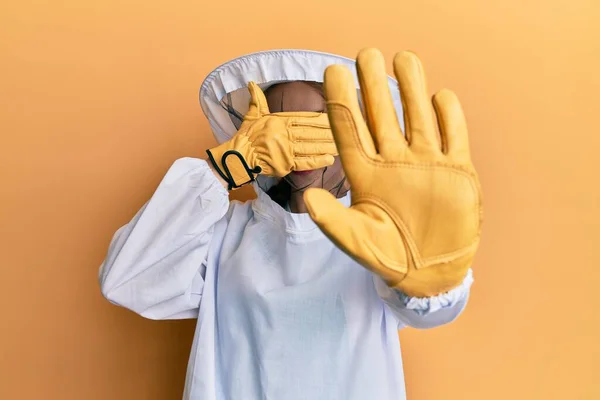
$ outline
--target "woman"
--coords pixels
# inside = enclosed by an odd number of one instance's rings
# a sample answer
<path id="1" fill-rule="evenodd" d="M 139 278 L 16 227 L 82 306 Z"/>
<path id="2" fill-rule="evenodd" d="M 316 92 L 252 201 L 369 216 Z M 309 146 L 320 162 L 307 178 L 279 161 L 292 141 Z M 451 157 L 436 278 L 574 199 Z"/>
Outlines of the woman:
<path id="1" fill-rule="evenodd" d="M 429 328 L 453 321 L 465 307 L 472 279 L 470 272 L 451 290 L 429 297 L 411 297 L 389 285 L 390 280 L 371 272 L 345 253 L 355 251 L 342 244 L 343 252 L 319 228 L 306 211 L 314 212 L 315 204 L 305 204 L 307 188 L 325 188 L 345 207 L 351 206 L 349 187 L 340 162 L 321 130 L 314 134 L 309 151 L 286 158 L 284 146 L 271 146 L 276 137 L 265 142 L 271 153 L 256 156 L 257 150 L 247 150 L 262 136 L 272 134 L 267 127 L 257 135 L 249 126 L 264 118 L 320 118 L 313 113 L 326 113 L 326 104 L 317 77 L 322 70 L 310 76 L 319 60 L 322 66 L 336 62 L 324 54 L 292 51 L 264 53 L 248 56 L 219 68 L 216 75 L 223 76 L 242 67 L 249 71 L 274 71 L 260 83 L 274 83 L 263 96 L 257 85 L 250 84 L 251 103 L 243 123 L 236 124 L 237 133 L 209 151 L 209 161 L 189 158 L 176 160 L 147 204 L 137 214 L 132 221 L 116 233 L 100 271 L 101 290 L 110 301 L 152 319 L 198 318 L 198 322 L 188 367 L 184 399 L 369 399 L 386 400 L 406 398 L 397 330 L 406 326 Z M 253 181 L 257 199 L 243 203 L 228 200 L 228 189 Z M 298 74 L 290 72 L 284 80 L 280 74 L 294 57 L 305 63 Z M 287 169 L 294 170 L 281 181 L 261 177 Z M 234 120 L 238 113 L 221 100 L 229 96 L 216 96 Z M 212 119 L 211 124 L 217 136 L 226 131 Z M 295 77 L 304 76 L 305 82 L 282 82 Z M 324 127 L 309 122 L 304 125 L 318 130 Z M 312 164 L 314 170 L 297 172 Z"/>

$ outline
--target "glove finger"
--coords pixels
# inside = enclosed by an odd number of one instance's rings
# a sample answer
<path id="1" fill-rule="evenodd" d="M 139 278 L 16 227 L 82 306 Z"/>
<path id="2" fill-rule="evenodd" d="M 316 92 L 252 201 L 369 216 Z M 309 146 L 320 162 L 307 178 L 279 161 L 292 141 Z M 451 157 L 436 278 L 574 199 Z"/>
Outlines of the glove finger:
<path id="1" fill-rule="evenodd" d="M 292 125 L 297 126 L 311 126 L 325 128 L 329 128 L 330 126 L 328 117 L 326 113 L 310 112 L 282 112 L 280 113 L 271 114 L 274 116 L 283 117 L 287 117 L 291 121 Z"/>
<path id="2" fill-rule="evenodd" d="M 244 118 L 247 119 L 258 119 L 264 115 L 269 114 L 268 104 L 265 96 L 263 92 L 258 85 L 254 82 L 249 82 L 248 88 L 251 97 L 250 102 L 249 109 Z"/>
<path id="3" fill-rule="evenodd" d="M 339 65 L 328 66 L 325 72 L 324 89 L 328 107 L 328 114 L 331 127 L 344 166 L 362 153 L 374 159 L 377 154 L 376 149 L 360 109 L 354 77 L 346 67 Z"/>
<path id="4" fill-rule="evenodd" d="M 337 149 L 335 144 L 333 141 L 329 142 L 321 141 L 311 141 L 309 142 L 297 142 L 293 143 L 293 151 L 295 156 L 303 156 L 322 155 L 327 154 L 334 155 L 338 155 Z"/>
<path id="5" fill-rule="evenodd" d="M 296 127 L 291 129 L 292 135 L 291 140 L 302 142 L 324 142 L 335 143 L 333 135 L 331 130 L 329 127 L 325 128 L 305 127 Z"/>
<path id="6" fill-rule="evenodd" d="M 442 151 L 456 161 L 462 163 L 466 163 L 470 162 L 470 156 L 467 125 L 465 117 L 459 100 L 455 93 L 444 88 L 433 96 L 433 104 L 438 120 L 442 142 Z"/>
<path id="7" fill-rule="evenodd" d="M 335 159 L 332 155 L 327 154 L 325 155 L 321 155 L 310 157 L 298 157 L 294 158 L 294 164 L 293 171 L 302 171 L 313 170 L 321 168 L 327 167 L 333 164 Z"/>
<path id="8" fill-rule="evenodd" d="M 399 125 L 395 109 L 389 87 L 384 58 L 379 49 L 369 48 L 360 52 L 357 58 L 357 69 L 366 121 L 378 151 L 384 158 L 389 158 L 400 153 L 407 145 Z"/>
<path id="9" fill-rule="evenodd" d="M 293 118 L 290 122 L 290 130 L 295 139 L 304 140 L 334 140 L 327 114 L 321 113 L 318 117 L 312 118 Z"/>
<path id="10" fill-rule="evenodd" d="M 394 59 L 394 71 L 399 84 L 400 93 L 403 105 L 405 124 L 407 139 L 412 149 L 418 151 L 430 151 L 434 149 L 439 149 L 437 138 L 437 131 L 434 122 L 434 115 L 427 90 L 425 77 L 420 59 L 413 53 L 408 51 L 404 51 L 397 54 Z"/>

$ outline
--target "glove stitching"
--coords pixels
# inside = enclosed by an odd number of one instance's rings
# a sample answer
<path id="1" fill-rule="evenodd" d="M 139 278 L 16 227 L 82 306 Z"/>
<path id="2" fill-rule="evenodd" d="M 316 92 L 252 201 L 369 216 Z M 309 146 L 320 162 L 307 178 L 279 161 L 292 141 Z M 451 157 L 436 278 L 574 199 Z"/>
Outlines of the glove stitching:
<path id="1" fill-rule="evenodd" d="M 394 279 L 395 285 L 399 284 L 401 282 L 405 279 L 408 274 L 408 262 L 395 261 L 388 257 L 384 254 L 377 248 L 371 245 L 371 242 L 365 241 L 365 245 L 367 246 L 377 259 L 384 268 L 403 275 L 401 279 L 399 280 Z M 366 269 L 372 270 L 372 268 L 368 267 Z M 406 255 L 408 259 L 408 254 L 406 254 Z M 373 272 L 377 273 L 377 271 L 373 271 Z"/>
<path id="2" fill-rule="evenodd" d="M 272 164 L 265 159 L 260 156 L 270 156 L 269 152 L 261 153 L 259 148 L 253 145 L 254 141 L 258 139 L 258 137 L 254 140 L 250 140 L 253 132 L 253 128 L 255 128 L 255 122 L 263 118 L 267 118 L 269 116 L 267 115 L 254 119 L 253 122 L 246 132 L 239 135 L 245 137 L 247 144 L 240 144 L 241 148 L 245 145 L 249 147 L 249 158 L 252 158 L 254 155 L 255 160 L 252 164 L 256 164 L 256 166 L 260 167 L 263 174 L 269 174 L 274 173 L 275 169 Z M 290 138 L 288 136 L 288 141 L 291 142 Z M 293 152 L 289 153 L 293 155 Z"/>
<path id="3" fill-rule="evenodd" d="M 420 268 L 424 268 L 434 266 L 438 264 L 442 264 L 451 262 L 458 258 L 463 256 L 472 250 L 472 248 L 478 244 L 480 237 L 478 234 L 471 242 L 471 243 L 466 246 L 452 252 L 440 255 L 432 256 L 428 258 L 423 260 L 423 264 Z"/>
<path id="4" fill-rule="evenodd" d="M 412 239 L 412 235 L 408 237 L 410 250 L 414 252 L 415 264 L 416 268 L 426 267 L 441 262 L 448 262 L 450 257 L 455 258 L 459 257 L 467 252 L 479 241 L 481 228 L 481 198 L 480 193 L 476 186 L 477 174 L 464 165 L 435 162 L 427 164 L 418 164 L 401 161 L 382 161 L 376 160 L 369 156 L 364 150 L 360 141 L 355 121 L 352 113 L 346 105 L 338 102 L 327 102 L 333 108 L 337 108 L 341 111 L 340 116 L 345 119 L 352 130 L 352 137 L 359 152 L 367 162 L 375 167 L 392 168 L 400 167 L 421 170 L 446 170 L 467 177 L 470 185 L 473 191 L 476 195 L 477 203 L 473 211 L 476 215 L 475 221 L 475 228 L 478 233 L 471 243 L 465 247 L 439 255 L 433 256 L 423 259 L 420 254 L 416 245 Z M 358 201 L 359 198 L 370 198 L 377 201 L 390 215 L 405 236 L 409 231 L 405 227 L 406 233 L 401 230 L 404 223 L 398 224 L 397 219 L 403 221 L 397 215 L 394 219 L 395 212 L 391 212 L 386 203 L 381 199 L 371 194 L 357 192 L 353 192 L 354 198 Z"/>
<path id="5" fill-rule="evenodd" d="M 435 116 L 438 120 L 438 125 L 440 133 L 441 147 L 441 152 L 447 156 L 449 152 L 448 143 L 448 134 L 446 127 L 446 122 L 442 113 L 441 114 L 441 109 L 438 108 L 437 103 L 434 95 L 433 107 L 435 112 Z"/>
<path id="6" fill-rule="evenodd" d="M 327 102 L 327 106 L 332 106 L 332 108 L 339 108 L 341 112 L 341 116 L 347 121 L 344 122 L 350 122 L 349 124 L 352 130 L 352 136 L 355 142 L 355 146 L 363 156 L 368 162 L 374 165 L 378 165 L 365 151 L 361 142 L 355 120 L 352 113 L 346 105 L 341 103 L 335 102 Z"/>
<path id="7" fill-rule="evenodd" d="M 333 143 L 331 140 L 327 139 L 299 139 L 297 138 L 292 141 L 295 143 L 310 143 L 314 142 L 327 143 Z"/>
<path id="8" fill-rule="evenodd" d="M 320 129 L 327 130 L 329 127 L 324 124 L 313 123 L 307 122 L 303 122 L 291 121 L 291 127 L 296 128 L 300 128 L 304 127 Z"/>
<path id="9" fill-rule="evenodd" d="M 411 251 L 415 260 L 415 267 L 418 269 L 431 266 L 435 264 L 450 262 L 457 258 L 462 256 L 470 251 L 480 240 L 480 233 L 478 233 L 472 241 L 467 245 L 455 250 L 445 253 L 424 258 L 421 255 L 417 245 L 413 239 L 409 229 L 406 226 L 402 220 L 381 198 L 369 193 L 353 192 L 353 198 L 355 198 L 357 203 L 361 200 L 366 199 L 371 200 L 385 210 L 399 228 Z"/>
<path id="10" fill-rule="evenodd" d="M 363 199 L 369 200 L 383 209 L 390 217 L 399 230 L 404 240 L 406 240 L 411 252 L 414 252 L 420 264 L 421 257 L 416 244 L 413 239 L 409 229 L 398 215 L 389 207 L 385 201 L 377 196 L 370 193 L 364 193 L 360 192 L 356 193 L 353 192 L 353 197 L 357 199 L 356 203 Z M 384 255 L 381 255 L 381 258 L 386 258 L 396 265 L 398 263 L 390 260 L 391 259 Z M 404 263 L 400 265 L 407 267 L 409 262 Z"/>

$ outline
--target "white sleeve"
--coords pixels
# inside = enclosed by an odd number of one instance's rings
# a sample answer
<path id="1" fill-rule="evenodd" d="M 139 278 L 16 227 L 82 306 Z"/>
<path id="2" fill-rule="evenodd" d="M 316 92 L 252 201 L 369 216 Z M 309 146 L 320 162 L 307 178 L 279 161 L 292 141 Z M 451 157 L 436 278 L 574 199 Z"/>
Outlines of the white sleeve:
<path id="1" fill-rule="evenodd" d="M 196 318 L 202 294 L 207 256 L 216 223 L 227 223 L 224 217 L 229 207 L 228 192 L 216 178 L 204 160 L 183 157 L 173 164 L 151 198 L 128 224 L 117 231 L 112 240 L 106 258 L 100 268 L 99 279 L 102 293 L 110 302 L 127 308 L 149 319 Z"/>
<path id="2" fill-rule="evenodd" d="M 443 325 L 454 321 L 463 311 L 468 301 L 471 286 L 473 282 L 472 271 L 470 268 L 467 274 L 461 285 L 447 292 L 436 296 L 423 298 L 411 297 L 397 290 L 390 288 L 379 276 L 374 275 L 376 289 L 379 295 L 392 311 L 399 321 L 399 328 L 406 326 L 421 329 L 427 329 Z"/>

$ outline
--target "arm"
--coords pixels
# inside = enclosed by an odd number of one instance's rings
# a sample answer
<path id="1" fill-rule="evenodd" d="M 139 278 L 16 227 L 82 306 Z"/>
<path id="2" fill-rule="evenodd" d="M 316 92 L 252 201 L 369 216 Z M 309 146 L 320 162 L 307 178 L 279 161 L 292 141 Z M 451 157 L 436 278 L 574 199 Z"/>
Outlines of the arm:
<path id="1" fill-rule="evenodd" d="M 228 191 L 223 187 L 227 184 L 217 176 L 204 160 L 184 158 L 175 162 L 165 176 L 152 197 L 129 223 L 117 231 L 112 240 L 106 258 L 99 270 L 99 279 L 102 293 L 110 302 L 127 308 L 147 318 L 160 319 L 192 318 L 196 317 L 202 293 L 207 255 L 212 242 L 215 225 L 227 222 L 224 218 L 229 206 Z"/>
<path id="2" fill-rule="evenodd" d="M 270 114 L 264 93 L 253 82 L 249 86 L 251 97 L 249 110 L 240 129 L 231 139 L 208 150 L 211 166 L 204 160 L 185 158 L 175 162 L 150 200 L 129 224 L 119 230 L 114 236 L 106 259 L 100 269 L 100 282 L 103 294 L 110 301 L 151 319 L 196 318 L 203 289 L 207 258 L 211 249 L 220 251 L 220 243 L 214 243 L 213 236 L 220 224 L 227 224 L 226 214 L 229 208 L 227 189 L 235 189 L 251 182 L 257 175 L 284 176 L 291 171 L 324 167 L 333 163 L 336 152 L 326 116 L 319 113 L 300 113 Z"/>
<path id="3" fill-rule="evenodd" d="M 419 329 L 425 329 L 437 327 L 454 321 L 462 312 L 465 308 L 468 301 L 470 290 L 473 281 L 471 269 L 463 281 L 458 287 L 436 296 L 426 297 L 411 297 L 396 289 L 390 288 L 379 276 L 374 275 L 376 289 L 380 297 L 389 307 L 399 321 L 399 328 L 408 326 Z"/>

